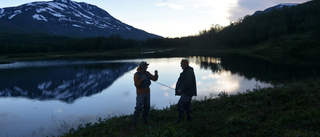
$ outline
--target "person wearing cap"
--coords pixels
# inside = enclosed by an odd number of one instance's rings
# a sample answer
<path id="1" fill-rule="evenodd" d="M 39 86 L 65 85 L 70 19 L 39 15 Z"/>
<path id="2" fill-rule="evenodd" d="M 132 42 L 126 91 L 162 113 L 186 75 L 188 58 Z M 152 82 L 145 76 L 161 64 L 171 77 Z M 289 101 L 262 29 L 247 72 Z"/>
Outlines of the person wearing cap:
<path id="1" fill-rule="evenodd" d="M 150 109 L 150 90 L 149 86 L 151 85 L 151 80 L 156 81 L 158 80 L 158 72 L 159 71 L 155 70 L 155 74 L 153 75 L 148 71 L 147 70 L 149 64 L 146 62 L 142 61 L 137 69 L 137 71 L 134 75 L 134 84 L 136 88 L 137 97 L 136 98 L 136 105 L 133 118 L 133 124 L 135 125 L 137 124 L 137 120 L 141 111 L 142 112 L 143 109 L 143 119 L 146 124 L 149 124 L 148 118 L 148 114 Z"/>
<path id="2" fill-rule="evenodd" d="M 180 75 L 176 84 L 175 92 L 175 96 L 176 95 L 180 96 L 180 98 L 177 105 L 179 114 L 178 113 L 178 118 L 177 122 L 179 122 L 183 120 L 184 116 L 184 112 L 188 113 L 187 114 L 187 120 L 190 121 L 192 120 L 191 111 L 191 101 L 192 97 L 197 95 L 196 81 L 194 72 L 193 68 L 189 66 L 189 61 L 186 59 L 182 59 L 181 63 L 181 67 L 183 70 L 183 71 Z"/>

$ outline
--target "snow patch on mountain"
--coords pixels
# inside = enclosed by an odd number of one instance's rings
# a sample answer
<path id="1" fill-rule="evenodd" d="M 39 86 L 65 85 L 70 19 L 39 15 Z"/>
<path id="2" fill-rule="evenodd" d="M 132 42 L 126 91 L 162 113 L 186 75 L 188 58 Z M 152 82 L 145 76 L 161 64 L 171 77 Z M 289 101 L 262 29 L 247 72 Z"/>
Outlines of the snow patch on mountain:
<path id="1" fill-rule="evenodd" d="M 44 82 L 39 84 L 38 87 L 39 90 L 43 90 L 47 89 L 51 86 L 52 82 L 53 81 L 47 81 L 49 82 Z"/>
<path id="2" fill-rule="evenodd" d="M 80 28 L 85 28 L 85 27 L 75 24 L 72 25 L 72 26 Z"/>
<path id="3" fill-rule="evenodd" d="M 0 8 L 0 18 L 2 18 L 4 16 L 6 15 L 2 13 L 4 13 L 4 9 Z"/>
<path id="4" fill-rule="evenodd" d="M 265 13 L 269 12 L 275 9 L 281 9 L 285 7 L 290 7 L 299 5 L 300 4 L 290 3 L 282 3 L 284 4 L 279 4 L 275 6 L 271 7 L 268 8 L 262 11 L 260 11 L 260 10 L 255 12 L 253 15 L 253 16 L 258 14 Z"/>
<path id="5" fill-rule="evenodd" d="M 39 14 L 37 14 L 33 15 L 33 17 L 34 19 L 42 21 L 40 20 L 42 20 L 47 22 L 48 20 L 43 16 Z"/>
<path id="6" fill-rule="evenodd" d="M 280 4 L 279 5 L 278 4 L 279 8 L 283 8 L 285 6 L 289 7 L 296 6 L 299 4 L 287 3 L 285 4 Z"/>
<path id="7" fill-rule="evenodd" d="M 21 10 L 17 10 L 13 12 L 15 13 L 13 14 L 12 15 L 7 18 L 10 19 L 11 19 L 17 15 L 23 12 Z"/>
<path id="8" fill-rule="evenodd" d="M 71 0 L 69 0 L 53 0 L 58 2 L 69 3 L 67 2 Z"/>
<path id="9" fill-rule="evenodd" d="M 38 13 L 45 12 L 48 10 L 46 9 L 50 9 L 53 10 L 51 8 L 39 8 L 41 9 L 36 9 L 37 14 Z"/>
<path id="10" fill-rule="evenodd" d="M 65 10 L 63 9 L 68 7 L 68 6 L 63 5 L 65 4 L 53 3 L 55 2 L 51 2 L 47 3 L 49 7 L 54 8 L 56 8 L 62 11 Z M 61 7 L 61 5 L 66 6 L 64 8 Z"/>
<path id="11" fill-rule="evenodd" d="M 28 4 L 24 4 L 27 6 L 36 6 L 36 3 L 26 3 Z"/>
<path id="12" fill-rule="evenodd" d="M 28 91 L 23 90 L 20 88 L 16 86 L 15 85 L 14 89 L 17 93 L 18 91 L 20 95 L 25 96 L 28 94 Z"/>
<path id="13" fill-rule="evenodd" d="M 74 14 L 79 17 L 83 17 L 88 19 L 92 19 L 92 18 L 80 12 L 78 14 Z"/>

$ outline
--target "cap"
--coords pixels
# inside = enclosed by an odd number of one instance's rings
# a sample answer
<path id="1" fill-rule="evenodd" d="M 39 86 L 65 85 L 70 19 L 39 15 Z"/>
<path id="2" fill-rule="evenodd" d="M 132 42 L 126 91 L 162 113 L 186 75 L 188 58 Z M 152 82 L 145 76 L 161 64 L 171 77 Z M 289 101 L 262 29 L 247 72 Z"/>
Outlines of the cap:
<path id="1" fill-rule="evenodd" d="M 141 63 L 140 61 L 139 67 L 142 67 L 150 65 L 146 62 L 142 61 Z"/>
<path id="2" fill-rule="evenodd" d="M 188 59 L 182 59 L 181 62 L 181 64 L 187 64 L 188 66 L 189 62 Z"/>

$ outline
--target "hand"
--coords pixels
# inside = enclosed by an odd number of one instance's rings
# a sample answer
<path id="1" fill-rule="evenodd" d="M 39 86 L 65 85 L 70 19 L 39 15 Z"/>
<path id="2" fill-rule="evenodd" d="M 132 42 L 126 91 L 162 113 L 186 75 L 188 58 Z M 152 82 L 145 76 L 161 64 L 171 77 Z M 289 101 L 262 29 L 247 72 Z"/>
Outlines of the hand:
<path id="1" fill-rule="evenodd" d="M 155 75 L 158 75 L 158 71 L 156 69 L 155 71 Z"/>

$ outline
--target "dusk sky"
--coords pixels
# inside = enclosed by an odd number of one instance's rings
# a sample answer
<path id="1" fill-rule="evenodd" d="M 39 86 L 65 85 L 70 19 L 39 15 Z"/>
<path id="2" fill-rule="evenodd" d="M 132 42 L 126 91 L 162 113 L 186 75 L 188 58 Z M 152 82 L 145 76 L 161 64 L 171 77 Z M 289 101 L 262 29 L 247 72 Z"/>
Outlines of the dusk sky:
<path id="1" fill-rule="evenodd" d="M 214 24 L 218 24 L 222 26 L 226 26 L 244 16 L 253 14 L 256 10 L 263 10 L 269 7 L 284 3 L 303 3 L 310 0 L 73 0 L 77 2 L 85 2 L 99 7 L 105 10 L 114 17 L 127 24 L 139 29 L 145 30 L 145 31 L 165 37 L 180 37 L 199 34 L 198 33 L 203 30 L 208 29 Z M 27 3 L 37 1 L 53 1 L 51 0 L 2 0 L 0 3 L 0 8 L 18 6 Z"/>

